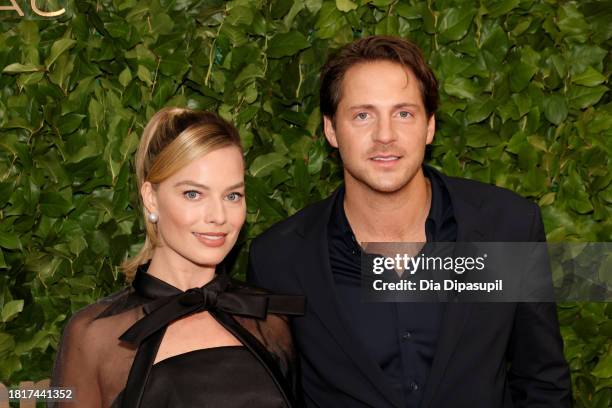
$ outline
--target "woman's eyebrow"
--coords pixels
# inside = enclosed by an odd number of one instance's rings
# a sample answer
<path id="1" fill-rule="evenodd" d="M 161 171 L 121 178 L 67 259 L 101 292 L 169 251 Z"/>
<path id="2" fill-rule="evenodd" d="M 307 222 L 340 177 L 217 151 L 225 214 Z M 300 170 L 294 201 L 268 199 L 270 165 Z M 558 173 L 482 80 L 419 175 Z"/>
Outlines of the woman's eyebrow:
<path id="1" fill-rule="evenodd" d="M 208 190 L 210 189 L 209 187 L 191 180 L 186 180 L 178 182 L 173 186 L 176 187 L 183 186 L 183 185 L 195 187 L 202 189 Z"/>
<path id="2" fill-rule="evenodd" d="M 190 186 L 195 187 L 206 190 L 210 190 L 210 187 L 207 186 L 197 182 L 190 180 L 185 180 L 183 181 L 177 182 L 174 186 L 174 187 L 185 186 Z M 227 190 L 239 188 L 244 186 L 244 181 L 243 181 L 236 183 L 226 188 Z"/>

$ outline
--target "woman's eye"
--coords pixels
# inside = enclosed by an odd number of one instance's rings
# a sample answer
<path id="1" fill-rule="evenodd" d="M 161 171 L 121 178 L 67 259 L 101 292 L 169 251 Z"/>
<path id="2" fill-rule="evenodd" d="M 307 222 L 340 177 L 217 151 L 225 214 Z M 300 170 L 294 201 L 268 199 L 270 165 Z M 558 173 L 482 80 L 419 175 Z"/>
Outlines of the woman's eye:
<path id="1" fill-rule="evenodd" d="M 198 198 L 199 196 L 199 192 L 195 191 L 191 190 L 193 191 L 188 191 L 184 192 L 184 196 L 188 199 L 190 200 L 194 200 Z"/>
<path id="2" fill-rule="evenodd" d="M 227 195 L 227 199 L 230 201 L 239 201 L 243 196 L 243 194 L 237 192 L 233 192 Z"/>
<path id="3" fill-rule="evenodd" d="M 368 118 L 369 114 L 365 112 L 361 112 L 356 115 L 356 118 L 360 120 L 364 120 Z"/>

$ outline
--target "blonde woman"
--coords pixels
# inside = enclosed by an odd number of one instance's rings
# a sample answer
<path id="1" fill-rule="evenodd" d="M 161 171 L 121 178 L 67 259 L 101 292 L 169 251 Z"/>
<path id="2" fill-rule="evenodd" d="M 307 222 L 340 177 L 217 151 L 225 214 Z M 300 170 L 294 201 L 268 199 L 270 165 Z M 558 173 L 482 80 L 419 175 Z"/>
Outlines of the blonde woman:
<path id="1" fill-rule="evenodd" d="M 223 272 L 222 262 L 237 240 L 246 215 L 243 154 L 236 129 L 215 114 L 178 108 L 166 108 L 156 114 L 145 128 L 136 157 L 136 172 L 146 223 L 146 241 L 139 254 L 122 265 L 132 286 L 80 311 L 71 319 L 64 332 L 54 371 L 53 386 L 74 388 L 74 400 L 58 403 L 54 406 L 95 407 L 224 407 L 292 407 L 300 405 L 296 399 L 297 378 L 287 315 L 302 314 L 304 303 L 303 297 L 268 294 L 231 279 Z"/>

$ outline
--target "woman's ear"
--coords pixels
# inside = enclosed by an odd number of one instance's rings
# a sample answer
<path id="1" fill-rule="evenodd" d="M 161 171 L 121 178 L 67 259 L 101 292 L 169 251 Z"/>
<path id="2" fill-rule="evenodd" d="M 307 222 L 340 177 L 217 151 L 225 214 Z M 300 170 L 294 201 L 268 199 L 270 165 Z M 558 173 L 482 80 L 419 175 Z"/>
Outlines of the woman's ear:
<path id="1" fill-rule="evenodd" d="M 147 181 L 142 184 L 140 191 L 142 200 L 145 207 L 148 213 L 157 213 L 157 201 L 156 192 L 151 183 Z"/>

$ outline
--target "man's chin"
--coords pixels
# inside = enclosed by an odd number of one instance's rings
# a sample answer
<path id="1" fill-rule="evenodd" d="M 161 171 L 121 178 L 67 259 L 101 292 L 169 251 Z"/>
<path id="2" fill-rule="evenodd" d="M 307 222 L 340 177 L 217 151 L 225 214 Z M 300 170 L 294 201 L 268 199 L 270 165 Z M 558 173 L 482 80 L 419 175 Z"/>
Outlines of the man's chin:
<path id="1" fill-rule="evenodd" d="M 400 191 L 408 184 L 409 180 L 400 180 L 396 179 L 392 180 L 384 180 L 378 179 L 367 182 L 361 183 L 367 188 L 373 192 L 381 194 L 392 194 L 396 193 Z"/>

